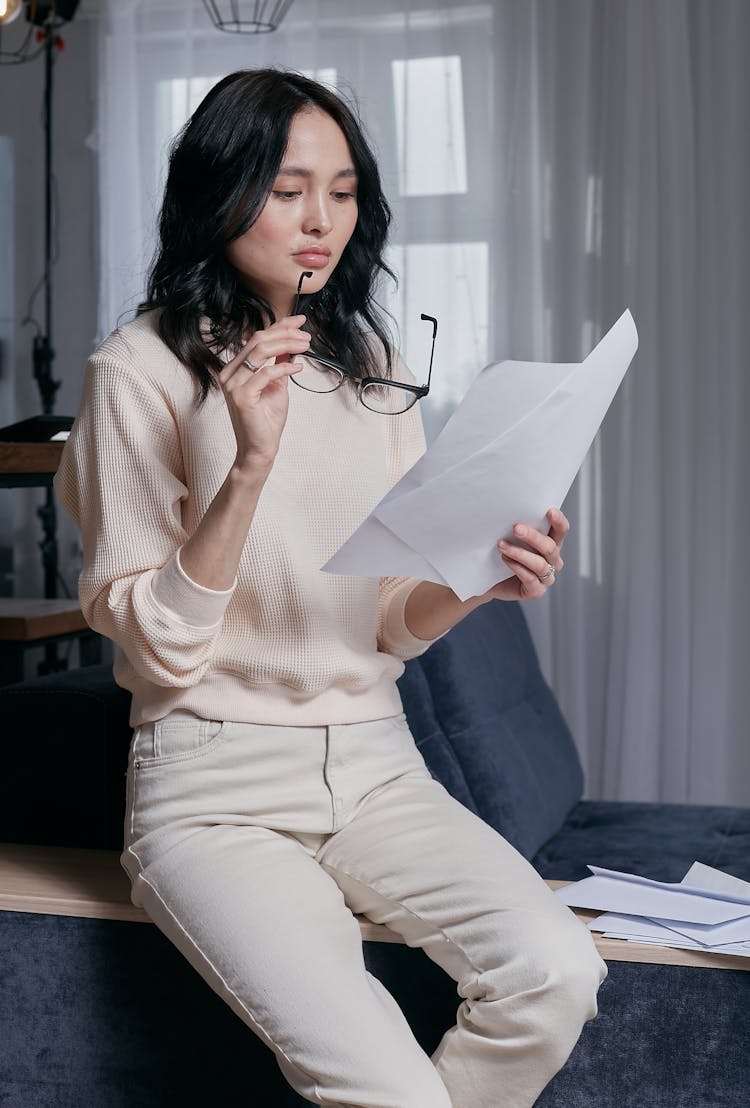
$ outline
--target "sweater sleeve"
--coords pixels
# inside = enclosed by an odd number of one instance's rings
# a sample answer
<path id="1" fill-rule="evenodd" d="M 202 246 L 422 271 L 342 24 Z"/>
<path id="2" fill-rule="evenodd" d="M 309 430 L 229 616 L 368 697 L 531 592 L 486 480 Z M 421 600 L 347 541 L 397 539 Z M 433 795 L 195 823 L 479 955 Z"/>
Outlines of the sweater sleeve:
<path id="1" fill-rule="evenodd" d="M 409 595 L 420 582 L 416 579 L 404 577 L 385 577 L 380 579 L 378 626 L 378 648 L 403 660 L 407 660 L 424 653 L 434 640 L 419 639 L 410 632 L 405 621 L 405 608 Z M 419 401 L 404 414 L 389 419 L 388 454 L 388 484 L 391 489 L 425 452 L 426 446 Z M 394 368 L 394 378 L 406 382 L 415 383 L 412 375 L 401 358 L 396 356 Z"/>
<path id="2" fill-rule="evenodd" d="M 188 536 L 181 523 L 181 502 L 188 496 L 179 437 L 170 401 L 161 388 L 125 360 L 97 353 L 87 363 L 81 405 L 53 484 L 61 502 L 82 531 L 83 566 L 79 582 L 79 600 L 89 626 L 116 642 L 140 677 L 161 686 L 188 687 L 198 682 L 211 660 L 224 612 L 236 584 L 226 591 L 214 591 L 197 584 L 183 571 L 178 553 Z"/>

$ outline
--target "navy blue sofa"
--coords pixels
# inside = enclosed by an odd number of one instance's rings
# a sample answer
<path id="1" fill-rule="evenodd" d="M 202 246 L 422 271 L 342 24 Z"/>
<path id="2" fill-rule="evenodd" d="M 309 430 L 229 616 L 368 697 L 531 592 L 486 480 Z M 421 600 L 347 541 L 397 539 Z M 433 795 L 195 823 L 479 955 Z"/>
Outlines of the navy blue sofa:
<path id="1" fill-rule="evenodd" d="M 0 911 L 0 976 L 5 1034 L 0 1046 L 0 1103 L 9 1108 L 167 1108 L 209 1104 L 271 1108 L 306 1104 L 284 1083 L 271 1054 L 193 971 L 156 928 L 135 923 Z M 586 875 L 589 863 L 677 881 L 695 859 L 750 880 L 750 809 L 582 801 L 583 775 L 570 732 L 540 671 L 521 609 L 517 604 L 497 603 L 480 609 L 408 666 L 399 686 L 410 725 L 430 770 L 458 799 L 506 836 L 546 878 L 574 880 Z M 750 972 L 611 961 L 600 995 L 600 1014 L 587 1025 L 569 1061 L 539 1098 L 539 1108 L 737 1108 L 750 1104 L 750 1041 L 745 1022 L 750 1006 Z M 6 735 L 0 793 L 0 841 L 121 849 L 128 742 L 128 695 L 114 684 L 108 666 L 98 666 L 0 688 L 0 712 Z M 455 984 L 419 950 L 396 944 L 364 942 L 365 961 L 397 998 L 423 1048 L 430 1054 L 454 1019 L 458 1000 Z"/>

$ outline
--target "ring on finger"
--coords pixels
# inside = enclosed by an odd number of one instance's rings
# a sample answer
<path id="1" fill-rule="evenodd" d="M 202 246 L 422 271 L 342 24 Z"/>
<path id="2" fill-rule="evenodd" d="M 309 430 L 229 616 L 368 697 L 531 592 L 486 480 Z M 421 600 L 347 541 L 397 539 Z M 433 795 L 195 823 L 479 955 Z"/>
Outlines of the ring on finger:
<path id="1" fill-rule="evenodd" d="M 246 365 L 251 371 L 251 372 L 256 373 L 262 367 L 254 365 L 249 358 L 246 357 L 242 359 L 242 364 Z"/>
<path id="2" fill-rule="evenodd" d="M 546 571 L 542 575 L 538 575 L 538 579 L 542 584 L 546 581 L 551 577 L 555 577 L 555 571 L 554 567 L 551 563 L 547 562 L 546 565 L 547 566 Z"/>

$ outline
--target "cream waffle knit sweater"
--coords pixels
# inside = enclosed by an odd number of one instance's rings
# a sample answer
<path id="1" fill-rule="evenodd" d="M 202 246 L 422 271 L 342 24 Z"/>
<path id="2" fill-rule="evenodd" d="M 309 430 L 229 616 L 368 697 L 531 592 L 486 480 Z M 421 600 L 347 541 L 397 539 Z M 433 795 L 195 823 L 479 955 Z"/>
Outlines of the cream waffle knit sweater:
<path id="1" fill-rule="evenodd" d="M 148 312 L 112 333 L 93 354 L 86 367 L 82 401 L 54 483 L 61 502 L 81 528 L 84 556 L 78 596 L 88 623 L 116 643 L 115 679 L 132 693 L 131 726 L 158 719 L 179 707 L 209 719 L 302 726 L 357 722 L 398 714 L 403 709 L 395 682 L 403 671 L 403 660 L 422 653 L 430 643 L 414 637 L 405 625 L 404 606 L 417 582 L 411 579 L 346 577 L 319 570 L 425 448 L 418 406 L 395 418 L 369 412 L 346 385 L 333 394 L 317 395 L 289 384 L 289 412 L 276 461 L 261 494 L 232 589 L 217 592 L 192 581 L 181 568 L 179 553 L 221 486 L 234 459 L 237 445 L 222 393 L 212 391 L 199 409 L 194 379 L 157 335 L 157 312 Z M 395 376 L 412 380 L 400 360 Z"/>

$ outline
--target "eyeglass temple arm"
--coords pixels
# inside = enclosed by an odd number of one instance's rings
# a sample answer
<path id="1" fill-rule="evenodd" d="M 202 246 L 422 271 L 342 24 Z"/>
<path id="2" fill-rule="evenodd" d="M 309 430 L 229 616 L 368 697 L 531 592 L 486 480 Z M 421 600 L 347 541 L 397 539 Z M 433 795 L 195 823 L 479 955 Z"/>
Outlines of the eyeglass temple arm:
<path id="1" fill-rule="evenodd" d="M 427 383 L 426 388 L 429 389 L 433 362 L 435 343 L 437 332 L 437 322 L 436 318 L 422 312 L 420 318 L 425 321 L 431 322 L 433 327 L 432 342 Z"/>
<path id="2" fill-rule="evenodd" d="M 295 300 L 291 315 L 293 316 L 298 314 L 299 303 L 302 283 L 305 278 L 309 278 L 313 276 L 313 271 L 303 271 L 299 279 L 297 287 Z"/>
<path id="3" fill-rule="evenodd" d="M 434 354 L 434 350 L 437 332 L 437 319 L 422 312 L 420 319 L 432 323 L 432 341 L 428 373 L 428 379 L 424 390 L 429 390 Z M 303 271 L 299 279 L 297 287 L 295 300 L 292 312 L 292 316 L 298 314 L 299 301 L 301 293 L 301 288 L 303 280 L 313 276 L 312 271 Z"/>

